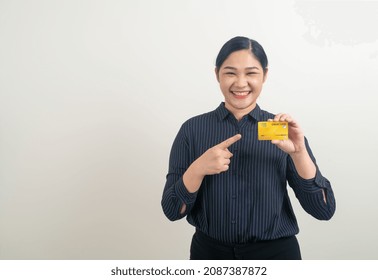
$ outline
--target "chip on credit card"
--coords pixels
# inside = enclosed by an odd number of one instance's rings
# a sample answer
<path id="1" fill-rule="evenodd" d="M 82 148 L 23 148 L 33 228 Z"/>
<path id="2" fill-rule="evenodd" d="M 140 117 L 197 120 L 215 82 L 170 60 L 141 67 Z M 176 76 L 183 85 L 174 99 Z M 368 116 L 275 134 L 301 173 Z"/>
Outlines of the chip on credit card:
<path id="1" fill-rule="evenodd" d="M 287 140 L 288 138 L 288 123 L 286 122 L 281 122 L 268 121 L 264 122 L 258 122 L 258 140 Z"/>

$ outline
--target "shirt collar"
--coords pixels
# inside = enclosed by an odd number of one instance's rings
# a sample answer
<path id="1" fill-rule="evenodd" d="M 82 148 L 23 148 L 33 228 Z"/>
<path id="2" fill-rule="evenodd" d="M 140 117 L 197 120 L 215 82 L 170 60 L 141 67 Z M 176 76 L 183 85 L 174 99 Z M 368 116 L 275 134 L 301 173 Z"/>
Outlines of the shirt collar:
<path id="1" fill-rule="evenodd" d="M 217 115 L 220 120 L 224 120 L 226 118 L 230 115 L 232 115 L 231 113 L 227 108 L 226 110 L 225 104 L 226 103 L 222 102 L 215 111 Z M 253 119 L 257 121 L 261 121 L 261 111 L 260 107 L 256 104 L 256 106 L 248 115 Z"/>

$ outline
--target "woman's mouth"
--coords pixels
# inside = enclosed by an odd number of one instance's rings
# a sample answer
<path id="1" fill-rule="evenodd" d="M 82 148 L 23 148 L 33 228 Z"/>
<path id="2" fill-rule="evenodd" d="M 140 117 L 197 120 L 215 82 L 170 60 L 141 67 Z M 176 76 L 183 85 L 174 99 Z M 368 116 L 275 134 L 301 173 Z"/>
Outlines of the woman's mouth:
<path id="1" fill-rule="evenodd" d="M 242 99 L 247 97 L 251 92 L 252 91 L 231 91 L 231 92 L 234 96 L 235 97 L 239 99 Z"/>

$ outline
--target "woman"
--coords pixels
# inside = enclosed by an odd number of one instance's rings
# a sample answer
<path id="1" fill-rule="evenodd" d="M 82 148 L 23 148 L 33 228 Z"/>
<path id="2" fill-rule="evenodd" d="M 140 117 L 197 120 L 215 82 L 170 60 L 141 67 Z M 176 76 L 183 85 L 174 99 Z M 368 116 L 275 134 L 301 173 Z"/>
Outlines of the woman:
<path id="1" fill-rule="evenodd" d="M 187 217 L 188 222 L 197 228 L 192 240 L 190 259 L 301 259 L 300 247 L 295 236 L 299 231 L 287 190 L 288 183 L 306 212 L 320 220 L 329 220 L 335 212 L 335 200 L 330 183 L 320 172 L 307 141 L 297 121 L 287 114 L 283 113 L 275 115 L 261 109 L 256 103 L 268 74 L 268 60 L 264 50 L 258 42 L 244 37 L 235 37 L 224 44 L 217 57 L 215 73 L 225 100 L 214 111 L 191 118 L 183 124 L 172 146 L 166 183 L 162 199 L 162 205 L 165 215 L 172 221 Z M 287 121 L 289 126 L 289 140 L 258 141 L 257 126 L 258 121 Z"/>

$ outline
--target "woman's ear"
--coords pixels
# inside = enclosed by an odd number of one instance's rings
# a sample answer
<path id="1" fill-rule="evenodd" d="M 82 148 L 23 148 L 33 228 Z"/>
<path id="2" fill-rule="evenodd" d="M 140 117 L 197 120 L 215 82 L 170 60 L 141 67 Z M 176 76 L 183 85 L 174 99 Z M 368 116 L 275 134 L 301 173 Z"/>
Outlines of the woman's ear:
<path id="1" fill-rule="evenodd" d="M 219 70 L 216 66 L 215 68 L 215 73 L 217 81 L 219 82 Z"/>
<path id="2" fill-rule="evenodd" d="M 263 83 L 264 81 L 264 84 L 267 78 L 268 72 L 268 67 L 266 67 L 264 71 Z"/>

